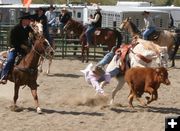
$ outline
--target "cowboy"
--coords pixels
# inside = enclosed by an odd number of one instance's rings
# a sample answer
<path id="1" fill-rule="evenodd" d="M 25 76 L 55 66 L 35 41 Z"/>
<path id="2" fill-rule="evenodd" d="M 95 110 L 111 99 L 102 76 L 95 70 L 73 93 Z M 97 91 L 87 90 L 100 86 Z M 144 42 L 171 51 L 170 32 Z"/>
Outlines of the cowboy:
<path id="1" fill-rule="evenodd" d="M 85 77 L 85 81 L 89 84 L 93 86 L 92 87 L 95 89 L 98 94 L 103 95 L 107 95 L 104 92 L 103 87 L 110 82 L 111 76 L 110 78 L 110 74 L 105 72 L 103 68 L 104 67 L 98 66 L 94 66 L 94 68 L 92 63 L 88 65 L 84 70 L 79 70 L 83 73 L 84 73 Z M 102 82 L 104 83 L 101 83 Z"/>
<path id="2" fill-rule="evenodd" d="M 92 44 L 92 36 L 96 29 L 96 28 L 101 27 L 102 20 L 101 9 L 99 6 L 96 6 L 96 10 L 95 8 L 96 11 L 94 15 L 94 17 L 90 18 L 89 17 L 89 22 L 92 24 L 89 24 L 87 29 L 86 30 L 85 34 L 86 34 L 87 41 L 87 45 L 84 46 L 87 48 L 89 48 L 89 45 Z"/>
<path id="3" fill-rule="evenodd" d="M 63 29 L 66 24 L 67 23 L 70 18 L 71 20 L 71 16 L 69 12 L 66 7 L 63 7 L 61 11 L 61 15 L 59 16 L 60 24 L 60 32 L 62 37 L 63 33 Z"/>
<path id="4" fill-rule="evenodd" d="M 32 17 L 29 13 L 22 12 L 22 16 L 18 18 L 20 19 L 20 20 L 19 24 L 18 24 L 11 30 L 10 35 L 10 46 L 11 48 L 8 54 L 7 58 L 6 63 L 2 70 L 0 82 L 2 84 L 6 84 L 7 82 L 7 77 L 9 72 L 13 66 L 15 62 L 15 57 L 16 59 L 17 54 L 19 54 L 23 56 L 25 56 L 27 52 L 28 47 L 30 46 L 28 41 L 29 33 L 33 31 L 29 25 L 31 21 Z"/>
<path id="5" fill-rule="evenodd" d="M 156 30 L 156 28 L 152 18 L 150 15 L 150 12 L 145 11 L 141 14 L 144 16 L 145 27 L 145 30 L 142 35 L 143 35 L 143 39 L 147 40 L 149 35 Z"/>

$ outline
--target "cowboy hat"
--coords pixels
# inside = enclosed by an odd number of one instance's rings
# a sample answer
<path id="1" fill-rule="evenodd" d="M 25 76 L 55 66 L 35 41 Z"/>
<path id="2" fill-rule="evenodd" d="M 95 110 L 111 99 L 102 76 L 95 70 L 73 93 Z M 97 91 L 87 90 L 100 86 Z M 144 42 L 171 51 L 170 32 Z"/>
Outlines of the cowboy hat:
<path id="1" fill-rule="evenodd" d="M 105 72 L 102 66 L 96 65 L 97 66 L 93 67 L 92 72 L 99 76 L 101 76 L 105 74 Z"/>
<path id="2" fill-rule="evenodd" d="M 29 12 L 21 12 L 21 16 L 17 19 L 32 19 L 32 14 L 31 16 Z"/>
<path id="3" fill-rule="evenodd" d="M 141 14 L 143 15 L 148 14 L 151 12 L 145 11 Z"/>
<path id="4" fill-rule="evenodd" d="M 41 11 L 45 12 L 45 9 L 41 7 L 40 7 L 36 9 L 36 12 Z"/>
<path id="5" fill-rule="evenodd" d="M 67 9 L 68 8 L 64 7 L 60 10 L 65 11 L 67 11 Z"/>
<path id="6" fill-rule="evenodd" d="M 95 8 L 95 10 L 101 10 L 101 8 L 97 5 Z"/>

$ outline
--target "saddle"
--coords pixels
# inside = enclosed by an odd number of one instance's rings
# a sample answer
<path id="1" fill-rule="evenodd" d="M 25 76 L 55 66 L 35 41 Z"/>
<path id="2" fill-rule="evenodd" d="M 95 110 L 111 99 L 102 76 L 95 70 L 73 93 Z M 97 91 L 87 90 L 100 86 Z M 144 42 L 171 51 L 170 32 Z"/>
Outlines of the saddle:
<path id="1" fill-rule="evenodd" d="M 148 39 L 148 40 L 153 41 L 158 39 L 160 35 L 161 31 L 155 31 L 157 30 L 153 31 L 153 32 L 149 34 Z"/>
<path id="2" fill-rule="evenodd" d="M 127 63 L 128 59 L 127 61 L 128 57 L 127 58 L 128 54 L 128 53 L 131 47 L 132 47 L 131 43 L 130 45 L 126 44 L 124 44 L 115 52 L 120 52 L 120 56 L 121 66 L 120 68 L 123 73 L 125 73 L 126 69 L 128 69 L 128 63 L 127 65 L 128 61 Z"/>

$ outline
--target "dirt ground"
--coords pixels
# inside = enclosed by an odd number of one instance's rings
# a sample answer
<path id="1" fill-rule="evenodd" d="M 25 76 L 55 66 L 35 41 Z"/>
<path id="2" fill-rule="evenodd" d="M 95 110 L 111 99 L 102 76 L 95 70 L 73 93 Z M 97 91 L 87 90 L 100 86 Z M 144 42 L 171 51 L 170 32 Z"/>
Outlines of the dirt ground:
<path id="1" fill-rule="evenodd" d="M 22 107 L 23 110 L 19 112 L 14 112 L 10 110 L 13 98 L 13 83 L 10 82 L 6 85 L 0 85 L 1 89 L 0 94 L 0 130 L 3 131 L 165 131 L 165 118 L 169 116 L 180 116 L 180 79 L 180 61 L 176 61 L 177 67 L 169 70 L 169 78 L 171 82 L 170 86 L 161 85 L 160 89 L 158 90 L 159 96 L 158 100 L 151 103 L 147 108 L 143 107 L 134 99 L 134 103 L 135 109 L 129 109 L 127 97 L 129 92 L 129 89 L 126 84 L 118 93 L 115 98 L 115 104 L 112 106 L 107 106 L 109 103 L 109 98 L 104 98 L 95 96 L 95 90 L 85 82 L 84 77 L 80 70 L 86 67 L 88 63 L 82 63 L 78 60 L 54 60 L 51 68 L 51 72 L 48 76 L 43 73 L 39 74 L 38 81 L 40 85 L 38 92 L 40 103 L 43 113 L 39 115 L 35 111 L 33 98 L 28 87 L 21 88 L 19 93 L 18 106 Z M 105 91 L 110 94 L 113 88 L 118 82 L 113 78 L 112 81 L 109 85 L 105 87 Z"/>

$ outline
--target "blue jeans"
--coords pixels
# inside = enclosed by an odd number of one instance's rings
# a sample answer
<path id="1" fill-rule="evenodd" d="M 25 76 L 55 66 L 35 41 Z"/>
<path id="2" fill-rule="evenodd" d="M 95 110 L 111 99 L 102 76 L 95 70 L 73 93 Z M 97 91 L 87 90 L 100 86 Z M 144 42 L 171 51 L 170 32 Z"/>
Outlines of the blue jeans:
<path id="1" fill-rule="evenodd" d="M 120 69 L 116 67 L 117 68 L 115 68 L 111 71 L 109 72 L 111 76 L 111 77 L 115 77 L 116 76 L 120 73 Z"/>
<path id="2" fill-rule="evenodd" d="M 16 55 L 17 57 L 17 53 L 14 49 L 12 52 L 11 50 L 8 54 L 6 63 L 2 70 L 1 77 L 1 79 L 4 79 L 5 77 L 5 80 L 10 70 L 13 66 L 15 61 Z"/>
<path id="3" fill-rule="evenodd" d="M 90 44 L 92 44 L 92 38 L 94 31 L 95 33 L 96 28 L 92 25 L 88 25 L 88 27 L 85 33 L 86 35 L 87 41 L 87 45 Z"/>
<path id="4" fill-rule="evenodd" d="M 151 27 L 149 28 L 148 28 L 144 31 L 142 35 L 143 35 L 143 39 L 147 40 L 149 35 L 154 31 L 155 31 L 155 27 Z"/>
<path id="5" fill-rule="evenodd" d="M 45 37 L 49 42 L 52 46 L 53 40 L 49 33 L 49 25 L 45 31 L 44 29 L 44 33 L 43 31 Z"/>
<path id="6" fill-rule="evenodd" d="M 115 53 L 111 51 L 112 52 L 107 53 L 103 58 L 102 60 L 97 63 L 97 65 L 105 66 L 105 65 L 110 63 L 112 59 L 115 54 Z"/>

